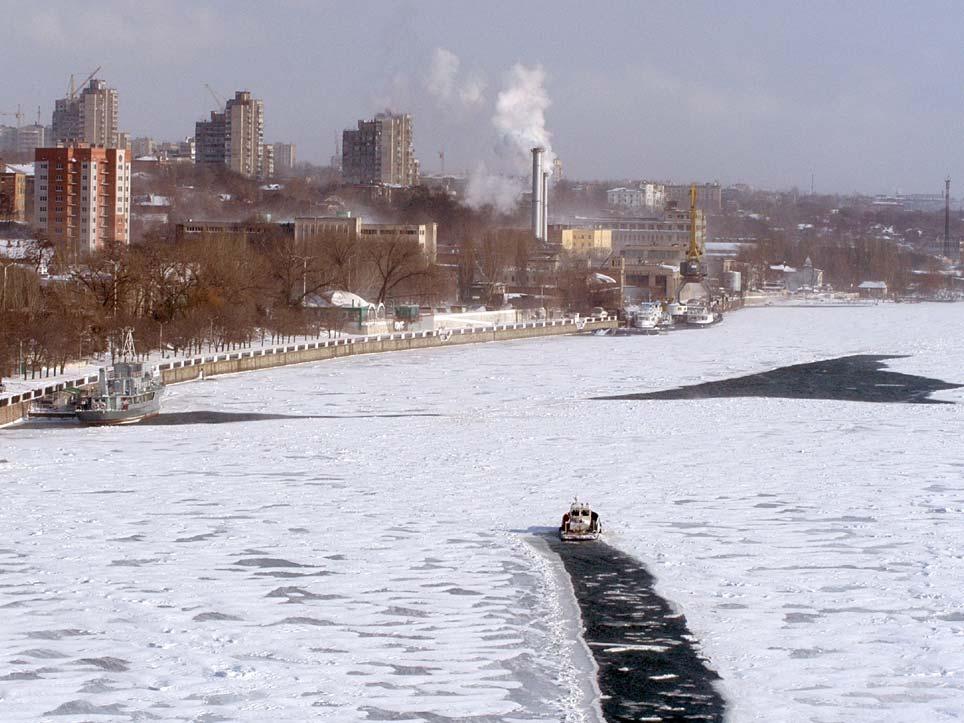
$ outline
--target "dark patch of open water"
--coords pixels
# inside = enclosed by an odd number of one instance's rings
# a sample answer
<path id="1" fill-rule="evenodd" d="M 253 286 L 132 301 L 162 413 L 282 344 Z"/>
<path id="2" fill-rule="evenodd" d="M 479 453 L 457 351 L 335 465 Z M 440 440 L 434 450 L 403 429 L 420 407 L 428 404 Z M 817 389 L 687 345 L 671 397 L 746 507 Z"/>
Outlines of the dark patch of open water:
<path id="1" fill-rule="evenodd" d="M 766 372 L 712 382 L 707 382 L 673 389 L 599 397 L 594 399 L 607 400 L 671 400 L 740 397 L 763 397 L 892 403 L 940 404 L 951 403 L 928 398 L 934 392 L 958 388 L 964 385 L 885 370 L 884 361 L 902 356 L 886 355 L 852 355 L 843 357 L 783 367 Z"/>

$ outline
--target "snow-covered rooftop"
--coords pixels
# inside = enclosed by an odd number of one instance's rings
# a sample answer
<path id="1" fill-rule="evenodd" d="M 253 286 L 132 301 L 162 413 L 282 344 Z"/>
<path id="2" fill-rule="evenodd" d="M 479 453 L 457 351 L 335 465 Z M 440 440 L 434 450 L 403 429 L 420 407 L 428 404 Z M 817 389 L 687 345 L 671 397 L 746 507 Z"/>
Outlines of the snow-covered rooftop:
<path id="1" fill-rule="evenodd" d="M 21 163 L 19 164 L 4 164 L 5 167 L 4 172 L 9 173 L 19 173 L 30 176 L 33 176 L 35 172 L 35 168 L 34 163 Z"/>

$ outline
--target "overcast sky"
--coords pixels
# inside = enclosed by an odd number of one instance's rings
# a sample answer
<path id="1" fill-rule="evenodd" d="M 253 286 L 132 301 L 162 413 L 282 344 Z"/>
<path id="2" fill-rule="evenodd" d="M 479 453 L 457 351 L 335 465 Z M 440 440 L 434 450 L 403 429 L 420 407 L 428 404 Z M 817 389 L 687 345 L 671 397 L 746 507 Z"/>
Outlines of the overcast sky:
<path id="1" fill-rule="evenodd" d="M 327 161 L 339 131 L 385 107 L 415 115 L 416 151 L 425 172 L 439 170 L 438 149 L 445 148 L 447 170 L 475 168 L 481 161 L 496 166 L 494 149 L 504 131 L 493 122 L 499 93 L 519 79 L 512 69 L 519 63 L 525 72 L 544 70 L 545 126 L 570 178 L 716 179 L 773 188 L 808 187 L 813 170 L 817 191 L 940 192 L 947 173 L 964 185 L 964 6 L 957 2 L 650 2 L 390 0 L 233 2 L 90 0 L 83 2 L 0 0 L 4 32 L 0 45 L 6 64 L 0 91 L 0 110 L 13 111 L 18 103 L 49 122 L 54 99 L 64 95 L 71 71 L 81 76 L 102 64 L 100 76 L 120 91 L 120 129 L 169 140 L 187 137 L 214 104 L 203 85 L 209 82 L 223 97 L 247 88 L 266 102 L 266 141 L 294 141 L 303 160 Z"/>

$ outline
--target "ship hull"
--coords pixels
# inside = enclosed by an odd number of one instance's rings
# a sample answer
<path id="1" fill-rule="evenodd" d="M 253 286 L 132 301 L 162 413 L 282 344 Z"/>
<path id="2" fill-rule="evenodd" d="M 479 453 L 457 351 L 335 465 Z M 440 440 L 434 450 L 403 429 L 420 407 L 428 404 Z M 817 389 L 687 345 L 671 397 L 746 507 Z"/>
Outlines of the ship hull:
<path id="1" fill-rule="evenodd" d="M 76 416 L 82 424 L 93 426 L 109 426 L 135 423 L 158 414 L 159 408 L 151 410 L 102 411 L 94 410 L 77 411 Z"/>
<path id="2" fill-rule="evenodd" d="M 157 390 L 152 399 L 142 404 L 132 406 L 127 409 L 77 409 L 76 418 L 83 424 L 91 426 L 112 426 L 136 423 L 150 417 L 155 416 L 160 413 L 160 406 L 161 390 Z"/>

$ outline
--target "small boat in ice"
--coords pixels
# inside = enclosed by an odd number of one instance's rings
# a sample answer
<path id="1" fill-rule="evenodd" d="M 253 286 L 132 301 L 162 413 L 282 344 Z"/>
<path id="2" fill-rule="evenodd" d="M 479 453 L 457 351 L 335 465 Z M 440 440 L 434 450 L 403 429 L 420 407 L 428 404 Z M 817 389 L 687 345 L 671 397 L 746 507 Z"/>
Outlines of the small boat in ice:
<path id="1" fill-rule="evenodd" d="M 80 422 L 90 425 L 113 425 L 134 423 L 160 413 L 160 401 L 164 386 L 160 379 L 144 369 L 144 363 L 133 360 L 135 356 L 132 335 L 128 332 L 121 361 L 114 363 L 110 369 L 100 367 L 97 388 L 93 394 L 82 398 L 75 414 Z"/>
<path id="2" fill-rule="evenodd" d="M 597 513 L 587 504 L 574 499 L 569 511 L 563 515 L 562 523 L 559 529 L 560 538 L 564 541 L 579 541 L 594 540 L 598 538 L 602 531 L 602 526 Z"/>
<path id="3" fill-rule="evenodd" d="M 44 420 L 49 421 L 62 421 L 75 420 L 77 408 L 82 394 L 82 390 L 70 387 L 53 395 L 35 400 L 28 409 L 28 418 L 32 421 Z"/>
<path id="4" fill-rule="evenodd" d="M 639 305 L 631 314 L 629 328 L 633 329 L 636 333 L 651 334 L 658 333 L 660 324 L 663 319 L 663 310 L 661 305 L 657 302 L 648 302 Z"/>
<path id="5" fill-rule="evenodd" d="M 687 307 L 685 321 L 687 325 L 698 327 L 706 327 L 722 321 L 722 314 L 716 313 L 706 306 L 689 304 Z"/>

